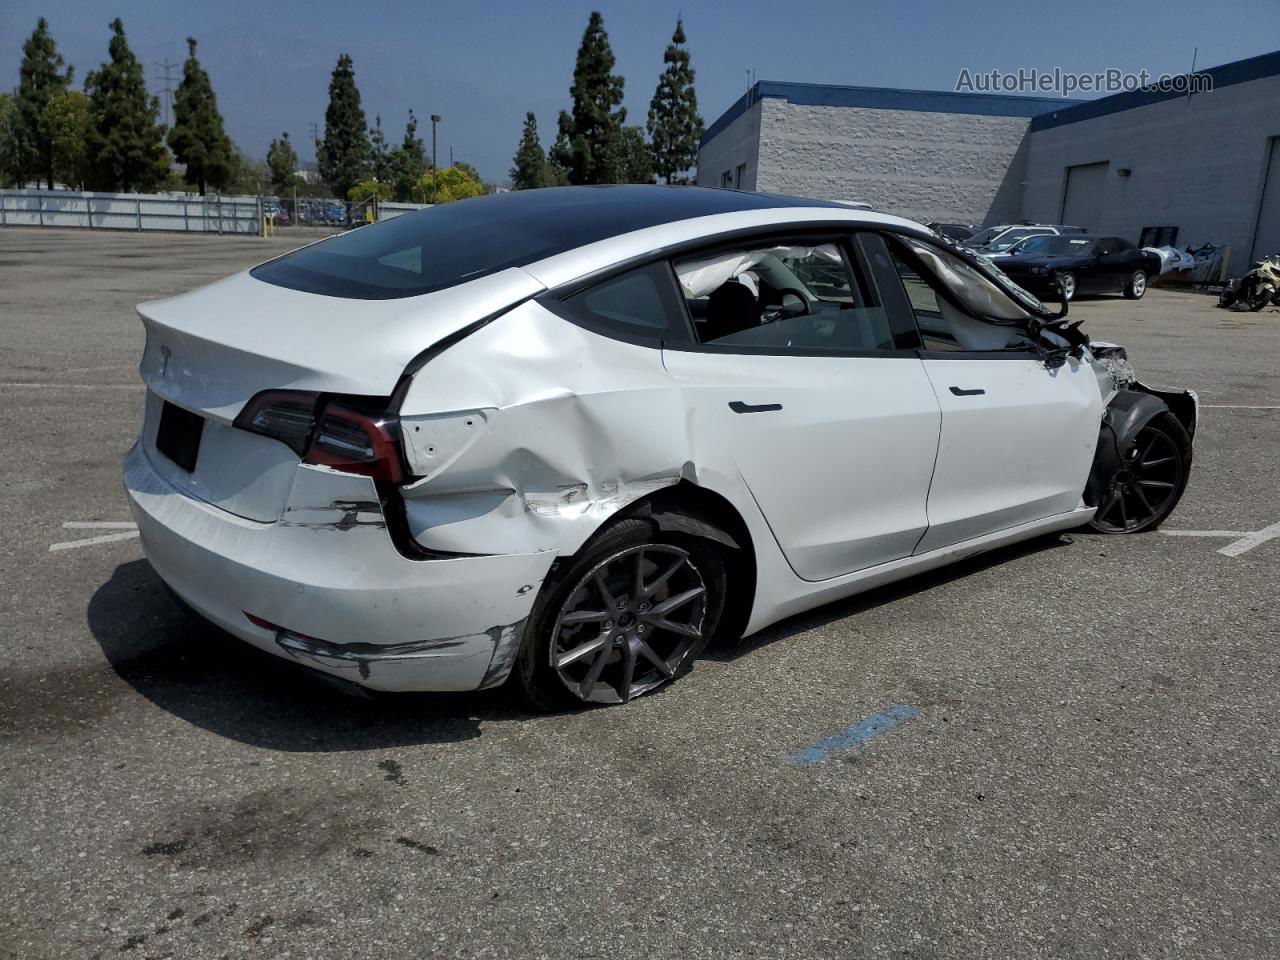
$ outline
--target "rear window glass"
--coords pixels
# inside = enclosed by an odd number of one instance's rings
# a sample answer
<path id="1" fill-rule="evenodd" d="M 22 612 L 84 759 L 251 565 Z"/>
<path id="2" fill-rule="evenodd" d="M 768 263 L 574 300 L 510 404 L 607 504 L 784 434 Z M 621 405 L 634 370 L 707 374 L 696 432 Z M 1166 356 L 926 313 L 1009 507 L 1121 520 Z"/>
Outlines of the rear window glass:
<path id="1" fill-rule="evenodd" d="M 736 210 L 791 206 L 831 206 L 817 201 L 687 187 L 612 186 L 540 189 L 499 194 L 450 203 L 367 226 L 293 252 L 251 270 L 253 276 L 262 281 L 310 293 L 354 299 L 390 299 L 424 294 L 506 269 L 525 265 L 593 242 L 667 222 Z"/>

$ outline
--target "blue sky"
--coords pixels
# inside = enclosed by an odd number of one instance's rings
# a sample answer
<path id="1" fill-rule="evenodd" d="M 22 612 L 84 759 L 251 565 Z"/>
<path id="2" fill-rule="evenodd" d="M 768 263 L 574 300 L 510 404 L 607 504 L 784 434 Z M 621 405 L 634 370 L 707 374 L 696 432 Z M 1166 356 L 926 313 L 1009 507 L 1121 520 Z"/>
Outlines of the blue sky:
<path id="1" fill-rule="evenodd" d="M 1093 72 L 1111 68 L 1156 74 L 1184 72 L 1199 46 L 1198 67 L 1210 66 L 1280 49 L 1280 18 L 1274 0 L 1243 0 L 1221 4 L 1175 0 L 1153 3 L 918 2 L 864 3 L 807 0 L 803 4 L 754 0 L 592 3 L 461 2 L 225 0 L 195 4 L 133 0 L 4 0 L 0 5 L 0 90 L 16 86 L 21 44 L 44 14 L 65 56 L 77 69 L 77 83 L 105 57 L 109 19 L 119 15 L 156 91 L 159 60 L 182 61 L 187 34 L 197 37 L 232 137 L 251 155 L 262 157 L 272 136 L 285 129 L 310 158 L 310 122 L 323 123 L 329 75 L 340 52 L 351 53 L 369 121 L 380 112 L 389 141 L 399 140 L 410 106 L 422 118 L 439 113 L 439 157 L 469 161 L 489 179 L 505 179 L 527 109 L 536 112 L 545 147 L 553 139 L 558 110 L 567 106 L 574 59 L 590 9 L 601 9 L 625 85 L 629 121 L 643 123 L 676 17 L 683 12 L 703 117 L 709 125 L 744 91 L 749 67 L 758 79 L 953 90 L 960 71 L 1033 69 Z"/>

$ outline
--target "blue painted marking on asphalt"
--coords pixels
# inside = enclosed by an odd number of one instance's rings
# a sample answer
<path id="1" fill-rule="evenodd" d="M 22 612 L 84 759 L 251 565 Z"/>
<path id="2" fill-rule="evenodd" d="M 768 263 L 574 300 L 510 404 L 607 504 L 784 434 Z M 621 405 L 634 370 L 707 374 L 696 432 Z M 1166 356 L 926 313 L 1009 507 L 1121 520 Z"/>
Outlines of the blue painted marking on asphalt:
<path id="1" fill-rule="evenodd" d="M 884 712 L 871 715 L 855 723 L 844 730 L 823 739 L 812 747 L 793 752 L 787 757 L 791 763 L 798 766 L 807 766 L 819 763 L 831 754 L 853 749 L 917 716 L 920 711 L 908 705 L 895 704 L 887 708 Z"/>

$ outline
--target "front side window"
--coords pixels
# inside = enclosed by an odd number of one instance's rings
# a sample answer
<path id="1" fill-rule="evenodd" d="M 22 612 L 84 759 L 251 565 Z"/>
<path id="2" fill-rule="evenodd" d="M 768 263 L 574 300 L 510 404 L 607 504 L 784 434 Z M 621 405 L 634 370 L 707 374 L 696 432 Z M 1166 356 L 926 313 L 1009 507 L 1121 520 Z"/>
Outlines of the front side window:
<path id="1" fill-rule="evenodd" d="M 843 243 L 806 240 L 773 240 L 676 262 L 676 274 L 699 342 L 722 348 L 801 354 L 856 353 L 894 349 L 894 339 L 888 315 L 863 277 L 854 269 Z"/>
<path id="2" fill-rule="evenodd" d="M 903 241 L 891 245 L 891 255 L 914 315 L 924 350 L 952 354 L 1007 351 L 1022 352 L 1035 349 L 1035 344 L 1018 322 L 1029 315 L 981 274 L 950 254 L 917 242 Z M 978 312 L 990 320 L 979 319 Z"/>

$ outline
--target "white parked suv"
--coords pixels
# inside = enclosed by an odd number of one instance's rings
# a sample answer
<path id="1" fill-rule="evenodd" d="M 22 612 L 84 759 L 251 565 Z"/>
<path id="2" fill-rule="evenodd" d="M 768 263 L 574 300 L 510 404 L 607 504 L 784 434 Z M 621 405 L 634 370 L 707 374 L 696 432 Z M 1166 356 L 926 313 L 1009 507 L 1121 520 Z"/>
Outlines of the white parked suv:
<path id="1" fill-rule="evenodd" d="M 1043 224 L 1004 224 L 985 228 L 964 242 L 964 246 L 980 254 L 994 259 L 1007 255 L 1010 248 L 1020 241 L 1037 236 L 1052 236 L 1084 233 L 1083 228 L 1075 226 Z"/>

